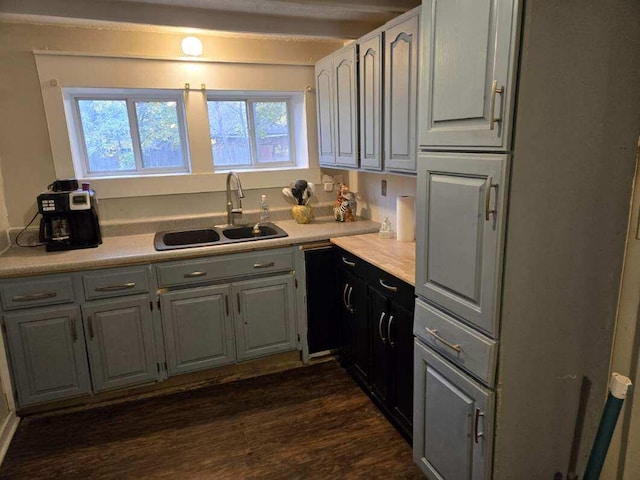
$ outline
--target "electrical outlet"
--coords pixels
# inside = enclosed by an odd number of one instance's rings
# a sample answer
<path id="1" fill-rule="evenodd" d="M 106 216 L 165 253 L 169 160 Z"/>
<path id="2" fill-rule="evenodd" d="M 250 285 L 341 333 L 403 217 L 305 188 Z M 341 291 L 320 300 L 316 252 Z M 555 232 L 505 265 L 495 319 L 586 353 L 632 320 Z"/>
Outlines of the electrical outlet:
<path id="1" fill-rule="evenodd" d="M 382 196 L 386 196 L 387 194 L 387 182 L 386 180 L 382 180 L 381 183 L 381 194 Z"/>

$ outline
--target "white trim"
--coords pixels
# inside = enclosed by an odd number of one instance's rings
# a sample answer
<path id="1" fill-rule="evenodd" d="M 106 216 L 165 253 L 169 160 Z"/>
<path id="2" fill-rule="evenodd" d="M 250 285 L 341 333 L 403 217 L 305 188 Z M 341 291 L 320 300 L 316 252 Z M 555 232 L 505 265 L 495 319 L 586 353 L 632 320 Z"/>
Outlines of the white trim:
<path id="1" fill-rule="evenodd" d="M 0 465 L 2 464 L 6 456 L 9 447 L 20 421 L 20 417 L 17 417 L 13 411 L 10 411 L 8 416 L 5 419 L 0 430 Z"/>
<path id="2" fill-rule="evenodd" d="M 267 93 L 282 96 L 282 92 L 294 92 L 301 100 L 292 106 L 296 133 L 296 156 L 300 165 L 308 165 L 303 174 L 307 177 L 320 177 L 314 128 L 310 130 L 307 125 L 315 126 L 315 97 L 306 93 L 307 86 L 313 83 L 314 71 L 312 66 L 264 64 L 180 62 L 153 59 L 140 63 L 134 58 L 108 56 L 64 55 L 47 52 L 43 54 L 36 53 L 35 57 L 49 132 L 56 178 L 78 177 L 71 159 L 79 155 L 69 138 L 68 111 L 64 104 L 62 89 L 81 88 L 138 89 L 183 90 L 188 141 L 191 163 L 191 174 L 164 173 L 150 176 L 104 178 L 99 176 L 78 179 L 88 181 L 99 193 L 100 198 L 119 198 L 201 192 L 224 191 L 225 185 L 219 172 L 213 173 L 213 162 L 207 111 L 207 92 L 218 92 L 226 90 Z M 275 171 L 265 168 L 258 171 L 243 171 L 243 187 L 248 188 L 266 188 L 280 186 L 286 168 Z M 207 85 L 204 91 L 184 90 L 185 83 L 194 86 Z"/>
<path id="3" fill-rule="evenodd" d="M 312 61 L 305 63 L 299 62 L 271 60 L 237 59 L 231 60 L 222 58 L 204 57 L 175 57 L 127 54 L 108 54 L 61 51 L 37 50 L 33 50 L 33 55 L 52 56 L 79 57 L 97 58 L 130 59 L 156 61 L 185 62 L 208 63 L 233 64 L 244 65 L 269 65 L 292 66 L 315 66 Z"/>

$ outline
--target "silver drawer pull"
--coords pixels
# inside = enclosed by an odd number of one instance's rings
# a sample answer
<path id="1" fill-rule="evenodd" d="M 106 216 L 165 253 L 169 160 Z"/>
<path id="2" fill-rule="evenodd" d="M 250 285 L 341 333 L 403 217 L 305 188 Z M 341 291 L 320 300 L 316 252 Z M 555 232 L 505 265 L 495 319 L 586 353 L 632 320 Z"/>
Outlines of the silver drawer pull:
<path id="1" fill-rule="evenodd" d="M 207 273 L 202 271 L 195 271 L 190 273 L 184 274 L 184 278 L 193 278 L 205 276 L 207 275 Z"/>
<path id="2" fill-rule="evenodd" d="M 394 286 L 388 285 L 381 279 L 379 279 L 379 284 L 388 290 L 393 292 L 397 292 L 398 288 Z"/>
<path id="3" fill-rule="evenodd" d="M 253 268 L 258 269 L 263 268 L 267 268 L 275 266 L 275 262 L 268 262 L 266 263 L 255 263 L 253 266 Z"/>
<path id="4" fill-rule="evenodd" d="M 57 296 L 57 292 L 42 292 L 38 293 L 23 295 L 17 295 L 12 297 L 12 301 L 18 302 L 23 301 L 32 301 L 50 298 L 53 298 Z"/>
<path id="5" fill-rule="evenodd" d="M 125 290 L 135 288 L 136 284 L 135 282 L 131 282 L 127 283 L 118 285 L 108 285 L 95 287 L 94 290 L 100 292 L 105 292 Z"/>
<path id="6" fill-rule="evenodd" d="M 347 265 L 351 267 L 355 267 L 355 262 L 348 261 L 343 255 L 342 260 L 342 262 Z"/>
<path id="7" fill-rule="evenodd" d="M 458 344 L 453 344 L 447 341 L 438 335 L 438 331 L 435 329 L 432 330 L 426 327 L 426 331 L 438 341 L 458 353 L 461 353 L 462 349 L 460 345 Z"/>

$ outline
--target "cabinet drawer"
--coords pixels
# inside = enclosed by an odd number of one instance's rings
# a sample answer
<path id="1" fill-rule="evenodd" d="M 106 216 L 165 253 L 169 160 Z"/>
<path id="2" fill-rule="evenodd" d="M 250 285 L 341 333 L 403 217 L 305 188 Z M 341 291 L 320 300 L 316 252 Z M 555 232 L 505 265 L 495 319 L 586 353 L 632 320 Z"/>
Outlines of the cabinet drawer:
<path id="1" fill-rule="evenodd" d="M 363 279 L 367 277 L 368 270 L 371 265 L 359 257 L 337 247 L 336 252 L 336 263 L 338 268 L 344 270 L 352 272 L 355 275 Z"/>
<path id="2" fill-rule="evenodd" d="M 140 293 L 145 293 L 149 291 L 149 281 L 147 271 L 147 267 L 133 267 L 128 268 L 97 271 L 89 274 L 83 274 L 84 293 L 86 300 L 135 294 Z"/>
<path id="3" fill-rule="evenodd" d="M 413 311 L 415 300 L 415 291 L 414 287 L 373 265 L 369 265 L 369 271 L 366 279 L 373 288 L 388 298 L 392 299 L 397 302 L 408 310 Z"/>
<path id="4" fill-rule="evenodd" d="M 418 299 L 416 302 L 414 322 L 414 334 L 430 347 L 454 363 L 467 371 L 488 385 L 493 386 L 495 379 L 495 372 L 497 352 L 497 342 L 483 335 L 460 323 L 436 308 Z"/>
<path id="5" fill-rule="evenodd" d="M 2 303 L 4 310 L 12 310 L 32 307 L 37 306 L 70 303 L 74 301 L 73 285 L 71 276 L 51 276 L 49 277 L 39 277 L 3 284 L 1 288 Z"/>
<path id="6" fill-rule="evenodd" d="M 240 277 L 282 271 L 293 270 L 293 250 L 286 250 L 277 250 L 245 253 L 209 258 L 202 260 L 174 262 L 157 266 L 158 281 L 160 287 L 175 286 L 208 282 L 229 278 Z"/>

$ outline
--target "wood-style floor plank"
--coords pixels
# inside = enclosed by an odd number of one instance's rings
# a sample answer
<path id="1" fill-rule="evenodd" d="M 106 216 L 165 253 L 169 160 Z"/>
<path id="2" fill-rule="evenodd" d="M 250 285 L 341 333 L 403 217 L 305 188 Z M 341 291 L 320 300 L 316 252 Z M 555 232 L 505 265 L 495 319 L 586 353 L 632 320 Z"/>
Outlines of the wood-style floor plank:
<path id="1" fill-rule="evenodd" d="M 332 361 L 290 371 L 148 399 L 75 413 L 41 418 L 29 417 L 21 423 L 0 470 L 0 479 L 140 479 L 291 479 L 362 478 L 417 479 L 423 477 L 412 463 L 411 449 L 365 395 L 336 363 Z"/>

